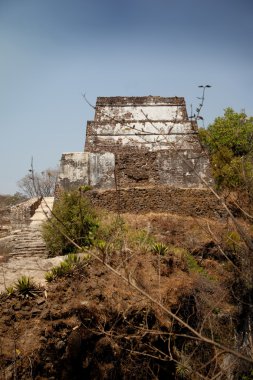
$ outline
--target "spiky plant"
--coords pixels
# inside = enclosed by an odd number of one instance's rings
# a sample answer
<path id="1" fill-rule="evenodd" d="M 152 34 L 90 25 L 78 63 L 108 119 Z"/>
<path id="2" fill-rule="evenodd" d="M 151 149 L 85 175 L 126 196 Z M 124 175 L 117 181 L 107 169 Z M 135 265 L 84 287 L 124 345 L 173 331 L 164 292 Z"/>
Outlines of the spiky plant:
<path id="1" fill-rule="evenodd" d="M 157 243 L 152 246 L 152 252 L 157 254 L 161 256 L 165 256 L 168 251 L 168 246 L 164 245 L 166 244 L 161 243 Z"/>
<path id="2" fill-rule="evenodd" d="M 57 266 L 53 267 L 50 271 L 46 273 L 45 277 L 46 281 L 50 282 L 57 278 L 57 277 L 61 277 L 73 274 L 76 270 L 82 270 L 87 263 L 87 262 L 90 258 L 90 255 L 86 255 L 82 257 L 81 257 L 76 254 L 70 254 Z"/>
<path id="3" fill-rule="evenodd" d="M 192 372 L 192 371 L 188 358 L 184 356 L 182 356 L 180 361 L 177 362 L 176 367 L 176 374 L 178 378 L 183 379 L 189 379 Z"/>
<path id="4" fill-rule="evenodd" d="M 20 278 L 17 281 L 14 285 L 15 291 L 16 289 L 17 293 L 23 297 L 32 297 L 36 296 L 39 289 L 38 287 L 30 277 L 25 275 Z"/>

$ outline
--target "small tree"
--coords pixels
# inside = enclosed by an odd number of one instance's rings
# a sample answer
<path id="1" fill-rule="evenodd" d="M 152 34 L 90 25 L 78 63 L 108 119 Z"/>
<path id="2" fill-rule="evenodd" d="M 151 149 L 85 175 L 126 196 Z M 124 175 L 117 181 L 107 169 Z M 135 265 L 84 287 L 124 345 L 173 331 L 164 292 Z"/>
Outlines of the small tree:
<path id="1" fill-rule="evenodd" d="M 238 113 L 234 112 L 232 108 L 227 108 L 224 113 L 224 116 L 216 118 L 213 124 L 212 124 L 206 129 L 200 129 L 200 138 L 209 151 L 211 159 L 212 169 L 213 175 L 216 181 L 218 188 L 223 189 L 241 189 L 245 190 L 252 195 L 253 175 L 253 117 L 248 117 L 244 112 Z"/>
<path id="2" fill-rule="evenodd" d="M 30 173 L 28 174 L 18 181 L 18 186 L 22 193 L 30 197 L 41 196 L 53 196 L 58 175 L 58 169 L 47 169 L 39 173 L 33 173 L 30 169 Z"/>
<path id="3" fill-rule="evenodd" d="M 79 191 L 63 192 L 55 203 L 54 205 L 52 218 L 45 223 L 43 227 L 43 236 L 46 242 L 48 248 L 52 255 L 66 254 L 77 251 L 75 247 L 68 238 L 68 237 L 77 244 L 82 247 L 86 247 L 91 245 L 94 237 L 95 232 L 98 226 L 95 213 L 91 208 L 87 199 L 81 188 Z"/>

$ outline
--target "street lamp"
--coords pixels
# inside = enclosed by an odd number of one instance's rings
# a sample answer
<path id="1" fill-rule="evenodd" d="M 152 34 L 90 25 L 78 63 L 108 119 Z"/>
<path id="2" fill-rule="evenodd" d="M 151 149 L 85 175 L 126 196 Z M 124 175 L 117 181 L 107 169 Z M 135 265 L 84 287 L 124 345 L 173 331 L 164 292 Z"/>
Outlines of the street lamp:
<path id="1" fill-rule="evenodd" d="M 197 98 L 201 100 L 201 101 L 199 105 L 196 110 L 196 119 L 200 119 L 203 117 L 200 117 L 200 112 L 203 106 L 205 98 L 205 92 L 206 88 L 210 88 L 213 86 L 209 85 L 200 85 L 197 87 L 202 88 L 203 88 L 202 96 Z"/>

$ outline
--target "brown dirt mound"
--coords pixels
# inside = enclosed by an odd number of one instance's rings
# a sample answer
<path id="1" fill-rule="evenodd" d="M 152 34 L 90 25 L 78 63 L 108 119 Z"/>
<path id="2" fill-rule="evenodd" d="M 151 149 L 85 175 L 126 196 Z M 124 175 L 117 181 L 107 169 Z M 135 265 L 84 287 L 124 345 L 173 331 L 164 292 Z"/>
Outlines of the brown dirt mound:
<path id="1" fill-rule="evenodd" d="M 38 297 L 23 299 L 16 296 L 10 297 L 3 295 L 1 299 L 0 358 L 1 379 L 51 379 L 76 380 L 85 378 L 92 379 L 172 379 L 176 378 L 177 362 L 181 360 L 179 352 L 184 345 L 181 336 L 186 332 L 156 305 L 132 288 L 129 283 L 124 282 L 101 263 L 91 260 L 86 269 L 64 278 L 50 284 L 46 292 L 42 290 Z M 170 253 L 163 258 L 147 252 L 129 256 L 126 265 L 122 265 L 122 256 L 113 254 L 107 258 L 108 263 L 119 268 L 122 273 L 157 300 L 161 299 L 163 305 L 172 310 L 195 327 L 202 323 L 203 315 L 208 305 L 212 304 L 225 310 L 224 298 L 228 297 L 225 289 L 204 277 L 190 271 L 185 261 Z M 191 348 L 195 347 L 198 357 L 204 354 L 193 340 Z M 208 294 L 201 306 L 199 301 L 204 294 Z M 217 302 L 217 294 L 222 294 L 222 300 Z M 161 275 L 159 280 L 158 273 L 158 260 Z M 212 348 L 208 347 L 208 353 L 212 355 Z"/>

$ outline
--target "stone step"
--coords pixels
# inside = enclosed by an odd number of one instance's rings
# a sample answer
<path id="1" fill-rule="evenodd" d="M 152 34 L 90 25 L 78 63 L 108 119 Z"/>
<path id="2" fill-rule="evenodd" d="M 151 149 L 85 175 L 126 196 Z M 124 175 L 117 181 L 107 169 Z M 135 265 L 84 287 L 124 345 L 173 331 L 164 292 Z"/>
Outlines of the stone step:
<path id="1" fill-rule="evenodd" d="M 37 244 L 40 245 L 44 245 L 45 247 L 45 242 L 41 240 L 39 241 L 40 240 L 36 240 L 32 241 L 19 241 L 14 244 L 12 242 L 12 246 L 13 248 L 21 246 L 36 246 Z"/>
<path id="2" fill-rule="evenodd" d="M 46 245 L 44 244 L 32 244 L 34 245 L 28 244 L 19 244 L 21 245 L 14 246 L 13 245 L 11 250 L 15 252 L 16 250 L 25 249 L 33 250 L 36 249 L 46 249 Z"/>
<path id="3" fill-rule="evenodd" d="M 25 250 L 26 249 L 30 251 L 35 251 L 38 249 L 43 249 L 46 253 L 46 245 L 44 241 L 41 236 L 41 235 L 26 237 L 25 239 L 22 235 L 22 231 L 19 236 L 17 234 L 17 237 L 11 242 L 12 250 L 15 254 L 15 251 Z"/>
<path id="4" fill-rule="evenodd" d="M 29 251 L 30 253 L 33 252 L 35 253 L 40 251 L 41 252 L 45 252 L 47 251 L 46 247 L 42 247 L 42 246 L 40 247 L 30 247 L 32 248 L 26 247 L 21 247 L 16 249 L 11 252 L 11 253 L 15 254 L 16 253 L 20 254 L 20 252 L 24 252 Z"/>
<path id="5" fill-rule="evenodd" d="M 42 240 L 30 240 L 28 241 L 19 241 L 14 243 L 16 244 L 12 244 L 13 246 L 14 247 L 22 245 L 31 245 L 33 246 L 37 244 L 37 242 L 40 246 L 41 244 L 45 245 L 44 241 Z"/>
<path id="6" fill-rule="evenodd" d="M 43 250 L 33 251 L 35 250 L 31 251 L 27 250 L 22 250 L 24 251 L 17 251 L 10 254 L 10 256 L 32 256 L 36 257 L 41 254 L 41 255 L 45 256 L 45 255 L 47 252 Z"/>
<path id="7" fill-rule="evenodd" d="M 36 251 L 41 250 L 46 251 L 46 247 L 44 246 L 38 246 L 28 247 L 24 246 L 22 247 L 16 247 L 15 250 L 12 251 L 14 252 L 26 251 L 25 250 L 32 252 L 30 251 Z"/>
<path id="8" fill-rule="evenodd" d="M 0 291 L 5 288 L 6 284 L 8 286 L 13 284 L 21 275 L 25 274 L 34 277 L 38 277 L 45 282 L 45 271 L 49 269 L 53 264 L 55 259 L 48 259 L 48 252 L 42 236 L 41 225 L 47 218 L 42 209 L 42 207 L 46 211 L 48 216 L 50 216 L 50 209 L 46 206 L 46 202 L 51 209 L 53 205 L 53 198 L 46 198 L 45 202 L 42 202 L 41 206 L 39 206 L 30 220 L 30 224 L 16 224 L 16 230 L 12 230 L 10 235 L 8 238 L 8 244 L 10 248 L 10 253 L 8 253 L 9 259 L 3 263 L 5 275 L 3 281 L 0 275 Z M 59 258 L 60 262 L 63 258 Z"/>
<path id="9" fill-rule="evenodd" d="M 39 233 L 41 234 L 42 233 L 40 229 L 38 228 L 34 229 L 36 228 L 30 228 L 27 230 L 21 230 L 15 233 L 13 231 L 12 236 L 15 237 L 20 236 L 21 232 L 22 234 L 23 235 L 28 235 L 34 233 L 38 234 Z"/>
<path id="10" fill-rule="evenodd" d="M 36 246 L 37 244 L 40 245 L 44 245 L 45 247 L 45 242 L 42 240 L 35 240 L 31 241 L 31 240 L 29 241 L 19 241 L 14 244 L 12 242 L 12 246 L 13 248 L 21 246 L 28 246 L 26 245 L 32 246 Z"/>
<path id="11" fill-rule="evenodd" d="M 31 258 L 31 256 L 34 260 L 41 261 L 41 260 L 46 258 L 44 254 L 43 256 L 42 254 L 35 257 L 30 255 L 23 255 L 23 254 L 19 256 L 11 256 L 10 259 L 12 260 L 19 261 L 17 260 L 24 261 L 26 259 Z"/>
<path id="12" fill-rule="evenodd" d="M 12 240 L 14 243 L 20 241 L 28 242 L 31 241 L 35 240 L 39 240 L 43 241 L 43 240 L 42 236 L 33 236 L 29 238 L 27 238 L 29 237 L 25 238 L 22 236 L 21 235 L 19 239 Z"/>
<path id="13" fill-rule="evenodd" d="M 27 256 L 37 257 L 41 255 L 44 257 L 45 257 L 46 251 L 35 251 L 23 250 L 25 251 L 15 252 L 11 253 L 10 256 L 10 257 L 14 257 L 15 255 L 15 257 L 20 256 L 20 257 Z"/>
<path id="14" fill-rule="evenodd" d="M 40 236 L 35 237 L 31 238 L 26 238 L 24 239 L 21 235 L 20 239 L 12 240 L 12 243 L 15 244 L 21 241 L 23 242 L 30 243 L 28 242 L 39 241 L 44 241 L 44 239 Z"/>
<path id="15" fill-rule="evenodd" d="M 21 247 L 18 249 L 13 250 L 13 253 L 20 253 L 22 251 L 33 252 L 37 253 L 35 252 L 42 251 L 47 251 L 46 247 L 34 247 L 30 248 L 26 247 Z"/>
<path id="16" fill-rule="evenodd" d="M 43 239 L 41 229 L 41 225 L 51 214 L 51 210 L 53 206 L 54 198 L 52 197 L 46 197 L 41 203 L 37 209 L 34 214 L 30 219 L 30 225 L 12 232 L 11 245 L 12 249 L 10 250 L 12 251 L 11 255 L 15 257 L 15 258 L 23 256 L 29 256 L 33 255 L 37 257 L 40 256 L 46 257 L 47 253 L 46 245 Z"/>
<path id="17" fill-rule="evenodd" d="M 23 234 L 21 231 L 20 234 L 15 236 L 14 238 L 13 236 L 13 241 L 14 241 L 22 239 L 27 240 L 40 237 L 41 238 L 42 238 L 42 234 L 40 232 L 36 231 L 34 231 L 34 233 L 30 231 L 29 234 Z"/>
<path id="18" fill-rule="evenodd" d="M 22 235 L 20 238 L 21 239 L 18 239 L 14 241 L 12 241 L 14 245 L 15 244 L 19 242 L 23 242 L 26 243 L 38 241 L 44 241 L 44 239 L 40 236 L 30 239 L 23 239 Z"/>
<path id="19" fill-rule="evenodd" d="M 15 251 L 18 251 L 26 249 L 30 251 L 37 249 L 44 249 L 46 252 L 46 246 L 44 245 L 38 245 L 30 246 L 22 245 L 24 246 L 15 247 Z"/>
<path id="20" fill-rule="evenodd" d="M 48 250 L 44 247 L 38 247 L 30 248 L 30 249 L 26 247 L 22 247 L 22 248 L 14 250 L 13 251 L 12 253 L 16 253 L 20 254 L 20 252 L 30 252 L 30 253 L 34 252 L 36 255 L 36 252 L 45 252 Z"/>

